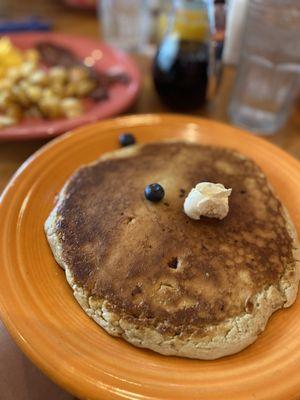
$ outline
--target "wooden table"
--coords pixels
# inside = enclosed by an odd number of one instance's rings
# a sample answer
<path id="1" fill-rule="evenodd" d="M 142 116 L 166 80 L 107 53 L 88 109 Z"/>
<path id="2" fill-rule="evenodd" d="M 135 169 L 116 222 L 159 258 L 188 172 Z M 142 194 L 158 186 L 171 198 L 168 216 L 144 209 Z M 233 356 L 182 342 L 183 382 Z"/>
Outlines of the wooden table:
<path id="1" fill-rule="evenodd" d="M 49 400 L 68 400 L 72 397 L 55 386 L 34 367 L 16 347 L 0 323 L 0 392 L 4 400 L 31 400 L 43 398 Z M 32 13 L 52 20 L 56 31 L 87 36 L 95 38 L 100 37 L 98 23 L 95 13 L 69 9 L 58 0 L 28 0 L 24 1 L 12 0 L 1 0 L 0 7 L 0 17 L 13 17 L 30 15 Z M 11 176 L 24 161 L 28 157 L 44 144 L 47 140 L 37 140 L 28 142 L 0 142 L 0 193 L 4 188 Z M 151 62 L 147 57 L 136 54 L 135 58 L 142 72 L 143 81 L 142 92 L 135 105 L 125 113 L 140 113 L 169 112 L 160 102 L 153 88 L 150 71 Z M 228 101 L 235 72 L 233 68 L 225 67 L 223 73 L 222 81 L 216 97 L 195 115 L 202 116 L 229 123 L 227 112 Z M 300 159 L 300 103 L 298 103 L 287 124 L 276 135 L 268 137 L 267 139 L 283 148 L 296 157 Z"/>

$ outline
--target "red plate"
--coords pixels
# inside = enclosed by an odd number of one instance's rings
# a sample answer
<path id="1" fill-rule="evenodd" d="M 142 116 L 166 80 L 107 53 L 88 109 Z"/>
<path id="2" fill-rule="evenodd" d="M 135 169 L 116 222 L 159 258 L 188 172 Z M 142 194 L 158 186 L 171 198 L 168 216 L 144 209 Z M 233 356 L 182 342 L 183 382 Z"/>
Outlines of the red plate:
<path id="1" fill-rule="evenodd" d="M 138 68 L 132 59 L 126 54 L 119 50 L 110 47 L 99 41 L 83 37 L 73 36 L 57 33 L 25 33 L 9 35 L 9 37 L 18 48 L 25 49 L 33 47 L 37 42 L 45 40 L 65 47 L 71 50 L 82 59 L 91 56 L 96 49 L 98 52 L 99 59 L 95 62 L 94 67 L 100 71 L 107 71 L 112 70 L 118 72 L 124 72 L 130 77 L 130 81 L 128 85 L 116 84 L 109 89 L 109 99 L 95 103 L 89 102 L 83 115 L 74 118 L 49 120 L 39 119 L 25 119 L 19 124 L 4 129 L 0 129 L 0 140 L 18 140 L 40 138 L 44 138 L 58 135 L 81 125 L 119 114 L 131 105 L 139 93 L 141 77 Z"/>

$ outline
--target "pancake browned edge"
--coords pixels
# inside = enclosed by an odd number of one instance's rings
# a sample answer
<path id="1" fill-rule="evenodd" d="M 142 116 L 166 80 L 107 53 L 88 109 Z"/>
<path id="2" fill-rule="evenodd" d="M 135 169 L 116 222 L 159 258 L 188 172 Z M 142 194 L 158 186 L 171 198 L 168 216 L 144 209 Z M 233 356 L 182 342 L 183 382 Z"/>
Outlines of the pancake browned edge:
<path id="1" fill-rule="evenodd" d="M 79 169 L 69 180 L 61 191 L 57 202 L 45 224 L 46 234 L 56 260 L 65 269 L 66 277 L 74 292 L 75 297 L 87 314 L 112 335 L 119 336 L 136 346 L 148 348 L 163 354 L 203 359 L 214 359 L 237 352 L 251 344 L 264 329 L 271 314 L 278 309 L 289 306 L 295 301 L 299 280 L 299 248 L 294 227 L 286 211 L 271 189 L 264 174 L 254 162 L 232 150 L 183 142 L 162 142 L 135 146 L 107 154 L 94 163 Z M 229 202 L 230 212 L 222 221 L 206 218 L 196 221 L 189 219 L 183 212 L 183 201 L 189 190 L 201 181 L 219 182 L 233 189 Z M 153 182 L 162 183 L 166 193 L 164 200 L 155 204 L 146 200 L 143 195 L 144 186 Z"/>

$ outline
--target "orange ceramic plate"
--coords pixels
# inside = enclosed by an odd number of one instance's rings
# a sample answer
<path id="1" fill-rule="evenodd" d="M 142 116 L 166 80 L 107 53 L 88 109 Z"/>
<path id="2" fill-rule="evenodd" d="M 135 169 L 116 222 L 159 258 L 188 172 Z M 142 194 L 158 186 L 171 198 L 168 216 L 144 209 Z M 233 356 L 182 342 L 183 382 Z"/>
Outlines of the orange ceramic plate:
<path id="1" fill-rule="evenodd" d="M 300 164 L 281 150 L 265 141 L 244 133 L 237 129 L 214 122 L 183 116 L 140 115 L 115 119 L 80 128 L 48 144 L 27 161 L 16 174 L 3 195 L 0 206 L 0 266 L 0 302 L 2 318 L 14 338 L 27 355 L 51 378 L 66 389 L 83 399 L 123 399 L 214 400 L 227 399 L 286 400 L 299 399 L 300 393 L 300 300 L 290 309 L 277 312 L 271 319 L 265 331 L 253 345 L 236 355 L 213 361 L 201 361 L 162 356 L 153 352 L 133 347 L 121 339 L 113 338 L 86 316 L 74 298 L 62 271 L 55 262 L 44 235 L 43 224 L 53 205 L 54 197 L 65 181 L 79 165 L 92 161 L 105 152 L 118 148 L 118 135 L 124 131 L 132 131 L 140 143 L 170 138 L 185 139 L 201 143 L 232 147 L 253 158 L 263 169 L 288 209 L 299 230 L 300 226 Z"/>

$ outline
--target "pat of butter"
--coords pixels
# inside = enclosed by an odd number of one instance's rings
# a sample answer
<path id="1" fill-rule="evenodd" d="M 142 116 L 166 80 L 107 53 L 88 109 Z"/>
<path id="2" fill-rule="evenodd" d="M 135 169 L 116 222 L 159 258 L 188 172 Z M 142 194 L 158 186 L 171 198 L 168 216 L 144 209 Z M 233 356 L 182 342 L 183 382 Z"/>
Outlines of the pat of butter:
<path id="1" fill-rule="evenodd" d="M 184 204 L 184 212 L 191 218 L 197 220 L 202 216 L 221 219 L 225 218 L 228 213 L 229 209 L 228 198 L 231 195 L 232 189 L 227 189 L 221 184 L 216 184 L 208 182 L 203 182 L 196 185 L 190 192 L 186 198 Z"/>

